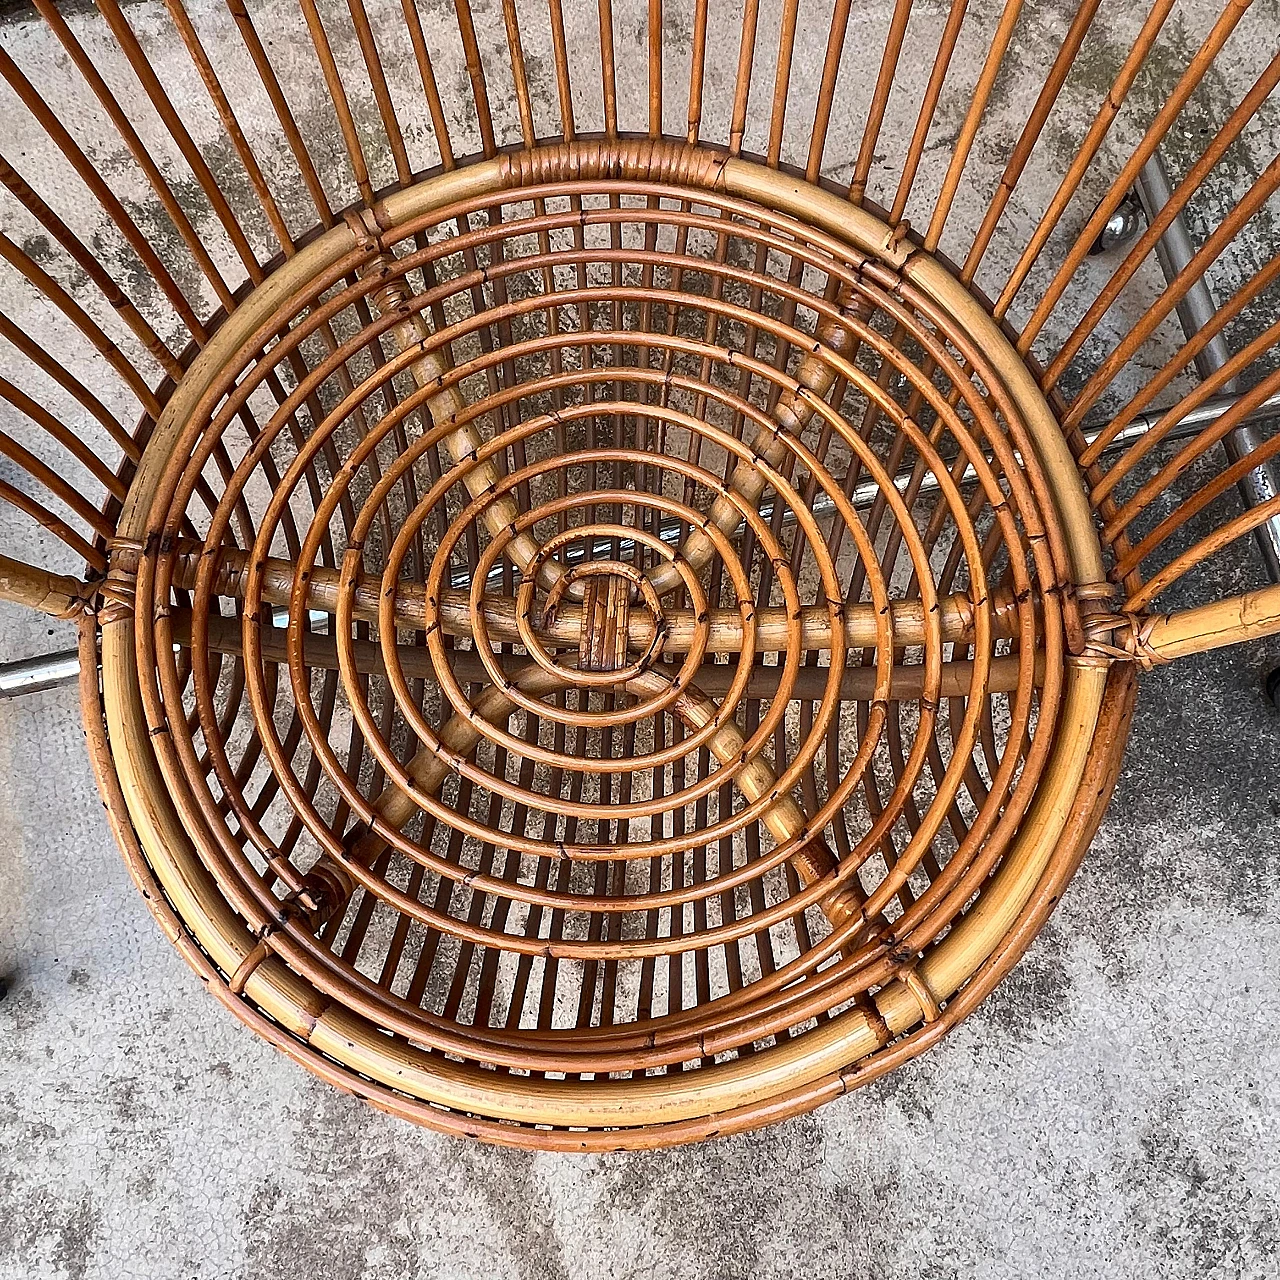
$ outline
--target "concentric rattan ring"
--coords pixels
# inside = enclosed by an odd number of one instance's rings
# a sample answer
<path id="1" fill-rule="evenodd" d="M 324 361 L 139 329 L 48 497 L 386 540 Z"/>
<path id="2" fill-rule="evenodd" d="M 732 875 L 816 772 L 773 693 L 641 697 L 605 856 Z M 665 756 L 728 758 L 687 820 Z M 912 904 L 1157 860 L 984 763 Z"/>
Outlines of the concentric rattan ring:
<path id="1" fill-rule="evenodd" d="M 120 772 L 133 810 L 140 792 L 131 770 L 156 770 L 188 816 L 135 813 L 145 848 L 180 915 L 249 999 L 347 1068 L 486 1127 L 499 1120 L 583 1127 L 579 1145 L 626 1145 L 630 1134 L 716 1112 L 763 1115 L 919 1023 L 934 1021 L 1023 910 L 1062 832 L 1100 703 L 1102 672 L 1065 667 L 1064 581 L 1094 568 L 1045 416 L 991 324 L 946 275 L 859 209 L 837 210 L 816 190 L 795 197 L 736 160 L 711 170 L 725 191 L 681 189 L 631 175 L 501 193 L 501 164 L 431 181 L 381 206 L 377 238 L 341 225 L 275 274 L 212 341 L 158 429 L 120 523 L 139 543 L 137 611 L 103 632 L 113 736 L 145 715 L 144 753 Z M 422 991 L 433 971 L 367 973 L 352 942 L 388 912 L 390 956 L 415 929 L 495 960 L 477 999 L 506 1001 L 505 1021 Z M 226 474 L 192 545 L 193 498 L 255 389 L 274 376 L 290 387 Z M 220 599 L 236 596 L 244 663 L 176 663 L 171 642 L 189 591 L 193 642 L 222 626 Z M 553 971 L 598 1012 L 570 1027 L 522 1020 L 517 1002 Z M 793 949 L 769 971 L 719 978 L 750 938 L 777 934 Z M 310 917 L 278 906 L 308 887 L 343 900 Z M 687 958 L 711 995 L 684 1009 L 675 977 Z M 265 767 L 278 808 L 248 799 L 245 780 Z M 348 338 L 313 352 L 323 326 L 362 316 Z M 605 236 L 674 237 L 666 250 L 590 241 Z M 692 302 L 706 319 L 701 334 L 664 318 Z M 866 517 L 850 497 L 860 479 L 878 490 Z M 861 396 L 869 427 L 850 421 L 840 396 Z M 635 326 L 585 321 L 602 304 Z M 743 242 L 747 256 L 711 251 L 724 234 Z M 779 364 L 763 356 L 760 342 L 801 354 Z M 343 371 L 384 342 L 359 381 Z M 924 518 L 915 513 L 926 477 L 937 496 Z M 289 621 L 278 637 L 267 607 L 282 605 Z M 693 272 L 719 283 L 690 293 Z"/>

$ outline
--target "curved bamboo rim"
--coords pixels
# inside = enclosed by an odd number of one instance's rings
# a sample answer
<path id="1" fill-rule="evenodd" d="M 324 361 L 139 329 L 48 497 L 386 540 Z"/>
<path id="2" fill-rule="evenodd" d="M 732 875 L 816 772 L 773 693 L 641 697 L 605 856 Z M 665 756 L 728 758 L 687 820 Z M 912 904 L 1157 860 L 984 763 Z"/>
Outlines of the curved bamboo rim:
<path id="1" fill-rule="evenodd" d="M 890 1050 L 881 1050 L 870 1062 L 786 1092 L 759 1105 L 660 1127 L 592 1132 L 533 1128 L 452 1113 L 371 1081 L 354 1081 L 349 1073 L 264 1014 L 231 987 L 169 903 L 130 823 L 104 724 L 102 694 L 93 673 L 98 649 L 93 619 L 84 618 L 81 627 L 81 702 L 91 763 L 128 870 L 161 930 L 215 998 L 257 1035 L 326 1082 L 387 1113 L 456 1136 L 509 1147 L 575 1153 L 662 1148 L 748 1131 L 799 1115 L 875 1079 L 928 1049 L 975 1009 L 1021 957 L 1057 903 L 1078 866 L 1106 808 L 1122 762 L 1136 690 L 1134 667 L 1122 663 L 1110 669 L 1097 735 L 1066 831 L 1022 916 L 958 996 L 948 1003 L 942 1017 L 901 1038 Z"/>
<path id="2" fill-rule="evenodd" d="M 911 976 L 891 982 L 876 995 L 877 1011 L 854 1007 L 816 1029 L 749 1058 L 662 1076 L 583 1082 L 502 1075 L 391 1039 L 359 1015 L 329 1004 L 274 956 L 257 965 L 244 983 L 244 995 L 308 1045 L 392 1090 L 459 1111 L 534 1124 L 597 1128 L 678 1124 L 717 1113 L 754 1107 L 838 1073 L 922 1020 L 935 1021 L 941 1005 L 992 956 L 1033 896 L 1069 824 L 1099 721 L 1107 677 L 1106 665 L 1069 662 L 1051 757 L 1021 831 L 973 910 L 923 956 Z M 998 326 L 955 277 L 884 222 L 818 188 L 737 158 L 688 166 L 688 175 L 729 193 L 796 216 L 894 268 L 985 352 L 1032 439 L 1061 524 L 1071 581 L 1078 586 L 1102 581 L 1101 551 L 1074 463 L 1042 393 Z M 164 725 L 148 725 L 140 690 L 134 617 L 128 615 L 104 622 L 102 644 L 104 702 L 121 793 L 147 859 L 184 924 L 223 972 L 234 975 L 258 944 L 203 866 L 168 793 L 150 740 Z M 177 388 L 158 422 L 123 506 L 117 531 L 123 539 L 139 537 L 172 444 L 209 385 L 259 324 L 298 287 L 361 249 L 359 232 L 342 222 L 298 253 L 254 291 L 214 336 Z M 377 226 L 391 229 L 459 199 L 497 194 L 521 179 L 521 169 L 505 157 L 436 176 L 376 204 Z M 532 154 L 534 165 L 553 158 Z"/>
<path id="3" fill-rule="evenodd" d="M 1044 709 L 1050 714 L 1041 718 L 1035 746 L 1027 758 L 1027 765 L 1014 798 L 999 817 L 992 836 L 992 850 L 981 854 L 969 863 L 966 857 L 954 859 L 936 883 L 947 883 L 949 903 L 954 910 L 972 894 L 1001 857 L 1007 840 L 1020 822 L 1034 789 L 1034 783 L 1027 780 L 1038 777 L 1052 738 L 1049 724 L 1060 705 L 1062 638 L 1057 622 L 1059 603 L 1054 593 L 1046 593 L 1042 607 L 1053 612 L 1054 623 L 1046 631 L 1046 648 L 1044 650 Z M 191 766 L 195 755 L 190 750 L 190 743 L 182 735 L 168 741 L 164 737 L 156 738 L 158 757 L 175 794 L 191 799 L 203 809 L 210 826 L 200 825 L 197 837 L 201 840 L 201 852 L 238 909 L 248 916 L 257 927 L 266 927 L 277 917 L 278 904 L 253 875 L 244 883 L 245 892 L 236 893 L 242 885 L 235 879 L 237 870 L 221 861 L 221 852 L 224 852 L 233 865 L 242 861 L 236 843 L 225 830 L 214 801 L 203 782 L 193 777 Z M 703 195 L 639 180 L 611 180 L 600 189 L 614 195 L 621 192 L 632 195 L 649 193 L 669 196 L 682 202 L 694 197 L 713 202 L 726 211 L 730 207 L 747 218 L 767 219 L 770 225 L 791 223 L 790 234 L 799 234 L 816 245 L 827 242 L 823 248 L 837 259 L 848 259 L 844 272 L 858 272 L 860 288 L 873 287 L 876 293 L 883 293 L 887 301 L 892 291 L 884 289 L 882 284 L 871 286 L 864 270 L 868 261 L 815 228 L 808 227 L 775 211 L 768 211 L 756 205 L 715 193 Z M 1050 538 L 1040 517 L 1041 507 L 1033 504 L 1025 506 L 1022 490 L 1030 488 L 1031 478 L 1018 471 L 1018 460 L 1000 431 L 987 435 L 995 454 L 1005 451 L 1000 459 L 1012 493 L 1017 495 L 1017 504 L 1025 523 L 1025 536 L 1037 566 L 1037 572 L 1045 582 L 1061 583 L 1057 565 L 1064 563 L 1061 557 L 1051 561 Z M 482 944 L 494 940 L 499 947 L 541 951 L 546 948 L 554 956 L 563 956 L 571 949 L 578 958 L 587 958 L 588 954 L 601 958 L 617 957 L 620 944 L 558 940 L 550 944 L 524 939 L 512 939 L 511 934 L 501 933 L 495 938 L 491 930 L 483 933 L 480 926 L 447 918 L 441 926 L 446 931 Z M 225 368 L 212 390 L 205 394 L 193 421 L 183 430 L 182 443 L 175 451 L 178 458 L 183 458 L 189 445 L 193 444 L 193 431 L 198 437 L 205 427 L 206 416 L 218 401 L 218 397 L 225 393 L 227 398 L 217 410 L 215 421 L 225 424 L 257 380 L 260 373 L 252 369 L 237 383 L 233 393 L 227 382 L 241 366 L 234 361 Z M 763 926 L 780 918 L 779 913 L 790 913 L 819 899 L 827 911 L 827 885 L 831 882 L 823 875 L 816 874 L 818 869 L 809 854 L 817 849 L 816 844 L 805 845 L 788 859 L 799 869 L 808 888 L 785 904 L 778 903 L 763 913 L 755 912 L 751 920 L 741 920 L 732 927 L 736 937 L 751 929 L 752 925 Z M 155 619 L 154 628 L 144 626 L 138 633 L 140 669 L 151 669 L 157 661 L 161 667 L 161 680 L 169 706 L 177 706 L 176 699 L 180 697 L 178 669 L 166 657 L 170 636 L 170 619 L 163 614 Z M 160 537 L 164 548 L 154 576 L 150 557 L 142 557 L 138 567 L 138 591 L 145 597 L 155 598 L 157 587 L 161 593 L 167 590 L 168 581 L 161 582 L 161 578 L 170 568 L 177 569 L 182 554 L 174 555 L 170 538 L 180 536 L 180 526 L 171 524 L 168 520 L 163 520 L 163 531 L 158 527 L 154 510 L 149 537 Z M 445 876 L 454 876 L 457 872 L 456 864 L 431 862 L 429 853 L 401 837 L 396 824 L 406 822 L 413 812 L 413 800 L 407 800 L 404 791 L 390 790 L 383 797 L 407 802 L 409 807 L 405 811 L 403 803 L 398 804 L 399 816 L 393 818 L 388 810 L 379 805 L 379 811 L 385 821 L 378 824 L 377 840 L 394 844 L 413 859 L 431 864 L 432 869 L 441 869 Z M 452 221 L 462 214 L 494 201 L 492 196 L 482 196 L 469 202 L 457 202 L 414 221 L 388 230 L 386 240 L 370 228 L 371 214 L 354 223 L 358 234 L 363 235 L 367 230 L 375 247 L 386 242 L 404 243 L 414 232 L 433 218 L 440 223 Z M 293 294 L 240 350 L 240 356 L 253 352 L 281 325 L 288 324 L 290 317 L 297 310 L 301 297 L 315 298 L 318 288 L 323 288 L 341 276 L 353 259 L 348 255 L 339 266 L 310 280 L 307 294 Z M 367 886 L 392 908 L 422 920 L 424 924 L 436 923 L 429 910 L 415 898 L 402 893 L 383 879 L 369 883 L 368 872 L 364 870 L 364 857 L 342 862 L 344 869 Z M 877 897 L 882 905 L 894 895 L 935 832 L 924 824 L 914 829 L 911 846 L 904 850 L 890 874 L 869 900 L 866 911 L 872 911 L 872 903 Z M 315 981 L 315 966 L 307 964 L 308 948 L 314 944 L 310 926 L 297 923 L 287 924 L 272 945 L 283 955 L 286 947 L 296 942 L 288 952 L 289 963 Z M 627 951 L 653 954 L 729 941 L 729 934 L 723 925 L 718 930 L 681 934 L 677 941 L 630 941 L 626 942 Z M 204 550 L 210 554 L 199 554 L 199 591 L 206 591 L 213 576 L 212 566 L 223 559 L 218 535 L 225 526 L 217 523 L 230 513 L 228 494 L 224 494 L 218 516 L 215 517 L 215 529 L 206 534 Z M 346 859 L 345 845 L 334 841 L 333 834 L 311 809 L 309 799 L 303 792 L 292 792 L 298 811 L 330 857 L 341 862 Z M 937 928 L 949 927 L 950 918 L 938 919 L 928 926 L 923 925 L 928 912 L 928 899 L 921 899 L 902 917 L 903 921 L 913 920 L 913 931 L 917 924 L 922 927 L 918 950 L 936 935 Z M 1008 510 L 1004 510 L 1000 491 L 985 461 L 980 461 L 980 454 L 971 455 L 990 502 L 996 504 L 996 517 L 1002 521 L 1010 519 Z M 1028 456 L 1035 451 L 1026 438 L 1015 411 L 1009 405 L 1008 398 L 997 388 L 994 397 L 999 403 L 1001 413 Z M 938 692 L 935 687 L 936 679 L 942 670 L 926 660 L 921 669 L 924 676 L 923 709 L 930 715 Z M 458 364 L 447 375 L 428 372 L 424 379 L 414 375 L 422 384 L 414 396 L 427 395 L 460 375 L 466 365 Z M 871 848 L 894 819 L 890 806 L 882 807 L 874 825 L 861 835 L 860 847 Z M 443 424 L 439 423 L 430 432 L 424 433 L 411 448 L 416 449 L 442 430 L 452 434 L 465 415 L 451 412 L 452 404 L 446 404 Z M 377 289 L 376 298 L 383 298 L 393 287 L 382 282 L 387 280 L 387 272 L 370 273 L 365 267 L 359 268 L 364 290 Z M 178 480 L 171 472 L 161 498 L 157 500 L 161 507 L 168 503 L 171 513 L 191 499 L 190 489 L 181 490 L 174 506 L 174 485 Z M 261 635 L 252 627 L 243 639 L 246 654 L 250 656 L 251 679 L 256 681 L 259 672 L 258 643 Z M 202 629 L 208 619 L 205 608 L 196 609 L 191 630 L 192 643 L 202 650 L 210 644 Z M 912 329 L 935 361 L 945 366 L 950 360 L 941 342 L 930 338 L 927 333 Z M 154 686 L 143 685 L 143 694 L 148 714 L 158 725 L 166 718 L 163 700 L 159 704 L 154 697 Z M 535 197 L 546 193 L 567 194 L 567 186 L 564 182 L 547 187 L 526 188 L 503 199 L 518 204 L 521 196 Z M 262 715 L 261 699 L 256 715 L 265 750 L 271 751 L 279 749 L 271 722 Z M 1029 592 L 1018 607 L 1022 636 L 1025 638 L 1033 628 L 1036 610 L 1032 606 Z M 401 1011 L 384 1007 L 381 1013 L 369 1014 L 383 1025 L 400 1030 L 411 1039 L 417 1039 L 416 1033 L 422 1029 L 416 1024 L 407 1031 L 395 1023 L 380 1020 L 397 1016 Z M 336 999 L 346 1002 L 346 992 L 355 995 L 349 984 L 360 985 L 363 981 L 352 967 L 343 965 L 341 981 L 346 984 L 344 993 L 328 991 Z M 576 895 L 571 905 L 603 911 L 622 910 L 621 899 L 605 899 L 610 905 L 601 905 L 601 898 L 592 899 L 589 903 Z M 943 785 L 953 787 L 959 779 L 958 762 L 968 758 L 969 745 L 955 747 L 951 768 Z M 976 854 L 986 832 L 993 829 L 990 820 L 982 828 L 972 827 L 964 840 L 970 854 Z M 212 726 L 215 714 L 207 697 L 201 698 L 199 673 L 197 673 L 196 697 L 205 726 Z M 245 475 L 245 466 L 253 466 L 254 456 L 270 438 L 269 432 L 259 436 L 254 446 L 236 468 L 237 475 Z M 469 441 L 462 452 L 467 454 L 491 455 L 497 446 L 494 439 L 481 443 L 478 439 L 473 446 Z M 294 890 L 301 890 L 297 871 L 289 865 L 277 863 L 282 878 Z M 987 687 L 988 666 L 985 661 L 973 664 L 974 682 L 971 688 Z M 306 321 L 290 327 L 289 335 L 280 341 L 285 346 L 317 319 L 314 311 Z M 1034 648 L 1025 643 L 1019 647 L 1026 674 L 1029 677 L 1034 665 Z M 1003 779 L 1000 793 L 1012 776 L 1017 757 L 1011 754 L 1002 762 Z M 322 751 L 321 728 L 313 719 L 305 725 L 308 735 Z M 406 264 L 414 264 L 421 256 L 437 250 L 414 250 L 397 262 L 402 271 Z M 897 798 L 904 794 L 903 790 L 910 784 L 906 780 L 914 771 L 910 761 L 899 775 Z M 407 358 L 417 371 L 420 363 L 426 363 L 425 357 L 421 361 L 411 348 L 396 358 L 402 366 Z M 253 831 L 255 819 L 241 804 L 236 811 L 247 830 Z M 860 860 L 850 859 L 840 868 L 839 879 L 847 879 L 860 864 Z M 348 802 L 364 817 L 368 813 L 364 797 L 352 794 Z M 347 392 L 345 403 L 355 405 L 358 396 L 368 394 L 367 385 Z M 821 400 L 811 400 L 813 410 L 834 418 L 834 411 Z M 185 754 L 185 779 L 176 774 L 174 752 Z M 833 354 L 833 362 L 846 378 L 858 376 L 846 360 L 842 366 Z M 830 949 L 843 940 L 839 934 L 820 945 L 822 955 L 831 955 Z M 233 789 L 230 794 L 231 803 L 237 805 L 235 779 L 229 779 L 224 768 L 221 771 L 220 781 L 225 785 L 229 780 Z M 1041 502 L 1051 510 L 1052 502 L 1040 476 L 1036 481 L 1040 489 Z M 308 532 L 308 544 L 314 534 L 324 527 L 325 521 L 321 515 L 314 519 Z M 504 886 L 473 877 L 469 881 L 474 887 L 497 888 L 501 892 Z M 482 411 L 480 406 L 493 403 L 493 396 L 466 409 L 468 418 Z M 846 522 L 850 524 L 850 533 L 856 537 L 861 527 L 852 513 L 846 513 Z M 985 358 L 979 353 L 969 352 L 976 368 L 987 369 Z M 408 315 L 414 309 L 426 310 L 427 298 L 420 296 L 413 300 Z M 887 653 L 890 637 L 885 633 L 875 646 L 881 654 Z M 328 770 L 335 784 L 341 788 L 347 783 L 340 773 L 331 768 Z M 720 1035 L 714 1025 L 704 1027 L 709 1041 L 714 1038 L 718 1044 Z M 971 349 L 968 339 L 964 335 L 951 335 L 961 348 Z M 285 767 L 277 761 L 277 775 L 282 786 L 289 786 L 289 776 L 278 772 Z M 490 1052 L 494 1043 L 493 1031 L 485 1031 L 484 1044 Z M 909 422 L 903 422 L 902 439 L 910 439 L 913 428 Z M 715 888 L 706 881 L 700 882 L 697 892 L 703 895 Z M 881 699 L 873 695 L 873 715 L 882 713 Z M 851 772 L 846 773 L 839 786 L 847 793 L 850 784 Z M 894 488 L 884 490 L 889 502 L 900 501 Z M 859 731 L 865 741 L 876 735 L 865 725 Z M 381 994 L 375 995 L 367 983 L 361 989 L 377 1001 L 382 1002 Z M 931 629 L 937 622 L 931 609 L 924 612 Z M 962 504 L 954 491 L 948 500 L 955 509 Z M 886 960 L 874 971 L 878 976 L 874 981 L 882 980 L 881 968 L 892 966 Z M 308 717 L 306 703 L 298 704 L 298 714 L 305 719 Z M 820 963 L 820 957 L 817 952 L 809 952 L 809 964 Z M 886 615 L 876 612 L 876 627 L 884 626 Z M 788 447 L 798 452 L 801 447 L 789 434 Z M 384 325 L 398 321 L 395 313 L 377 323 Z M 935 804 L 931 811 L 934 820 L 942 812 L 942 805 Z M 202 442 L 199 451 L 201 461 L 207 460 L 207 448 Z M 438 1050 L 447 1047 L 432 1038 L 429 1046 Z M 988 374 L 983 379 L 989 387 L 999 381 Z M 594 1037 L 599 1028 L 582 1030 L 582 1035 Z M 1024 718 L 1027 705 L 1025 699 L 1020 699 L 1022 710 L 1017 713 Z M 873 329 L 864 329 L 865 335 L 878 342 Z M 359 448 L 364 449 L 372 442 L 373 436 L 367 436 Z M 963 428 L 952 422 L 951 431 L 965 434 Z M 982 616 L 975 616 L 974 625 L 987 625 Z M 392 415 L 388 414 L 379 421 L 378 432 Z M 918 766 L 922 758 L 915 748 L 912 756 Z M 519 350 L 528 345 L 518 342 L 507 350 Z M 986 640 L 979 639 L 979 652 L 985 653 Z M 529 902 L 533 896 L 528 891 L 522 891 L 521 897 Z M 400 402 L 400 407 L 408 406 L 414 397 L 408 397 Z M 827 884 L 810 884 L 811 879 L 827 879 Z M 881 472 L 877 472 L 883 484 L 888 485 L 888 477 Z M 908 926 L 904 923 L 894 933 L 899 936 Z M 403 451 L 396 460 L 396 466 L 408 455 Z M 915 367 L 909 362 L 902 367 L 908 373 Z M 326 503 L 332 499 L 336 486 L 326 495 Z M 302 388 L 295 389 L 291 399 L 299 397 Z M 930 317 L 930 324 L 939 324 L 937 315 Z M 355 454 L 342 469 L 347 473 Z M 228 483 L 229 494 L 235 487 L 234 479 Z M 191 475 L 190 465 L 182 467 L 188 477 Z M 384 472 L 384 482 L 392 476 L 389 469 Z M 830 303 L 817 304 L 834 312 Z M 932 579 L 931 571 L 925 570 L 923 578 Z M 804 870 L 804 864 L 809 863 L 809 872 L 815 873 L 812 877 Z M 938 400 L 939 413 L 947 401 Z M 332 300 L 324 305 L 330 309 L 337 304 Z M 427 771 L 439 778 L 432 765 Z M 421 349 L 427 351 L 426 334 Z M 209 743 L 216 749 L 216 735 Z M 229 887 L 227 877 L 229 873 L 234 879 Z M 1049 530 L 1056 528 L 1056 522 L 1050 521 Z M 295 590 L 301 584 L 301 577 L 294 583 Z M 440 241 L 444 245 L 452 244 L 452 239 Z M 920 304 L 914 302 L 908 310 L 914 310 Z M 746 358 L 734 360 L 746 366 Z M 560 1070 L 543 1064 L 542 1069 Z M 969 558 L 972 564 L 976 557 L 971 552 Z M 256 605 L 251 605 L 250 614 L 256 611 Z M 965 867 L 963 876 L 959 876 L 960 867 Z M 917 734 L 917 745 L 924 740 Z M 832 808 L 831 797 L 828 797 L 828 808 Z M 870 977 L 864 977 L 863 982 L 873 981 Z M 531 388 L 539 384 L 521 384 Z M 799 395 L 793 383 L 791 391 Z M 757 984 L 752 984 L 752 991 L 758 990 Z M 455 722 L 455 727 L 461 727 L 462 721 Z M 383 369 L 389 368 L 392 362 L 383 365 Z M 803 825 L 802 821 L 794 824 L 798 828 Z M 936 459 L 931 465 L 937 471 Z M 351 655 L 346 658 L 348 669 Z M 994 822 L 994 810 L 989 811 Z M 528 1066 L 529 1062 L 514 1065 Z M 765 422 L 766 429 L 774 429 Z M 719 1012 L 720 1001 L 715 1002 Z M 812 468 L 812 461 L 805 464 Z M 321 989 L 330 990 L 321 984 Z"/>

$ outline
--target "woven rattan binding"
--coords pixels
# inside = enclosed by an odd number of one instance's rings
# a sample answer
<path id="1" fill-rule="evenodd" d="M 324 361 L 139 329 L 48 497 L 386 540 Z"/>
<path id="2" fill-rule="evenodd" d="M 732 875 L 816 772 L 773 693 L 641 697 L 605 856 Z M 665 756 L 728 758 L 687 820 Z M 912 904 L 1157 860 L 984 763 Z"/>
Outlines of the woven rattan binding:
<path id="1" fill-rule="evenodd" d="M 1087 0 L 1052 30 L 1034 6 L 863 14 L 841 0 L 804 20 L 793 1 L 728 17 L 709 5 L 502 6 L 500 25 L 458 0 L 452 21 L 354 0 L 341 23 L 304 0 L 305 57 L 279 6 L 131 11 L 103 0 L 93 40 L 49 0 L 34 0 L 43 22 L 19 55 L 0 48 L 17 140 L 0 176 L 21 232 L 0 231 L 4 406 L 0 495 L 15 517 L 0 597 L 77 623 L 86 737 L 113 831 L 151 910 L 211 991 L 258 1033 L 326 1079 L 422 1124 L 492 1141 L 559 1150 L 668 1145 L 767 1123 L 837 1097 L 930 1047 L 976 1007 L 1034 938 L 1084 853 L 1119 769 L 1139 669 L 1280 628 L 1280 587 L 1221 598 L 1213 557 L 1280 518 L 1269 475 L 1280 258 L 1250 237 L 1280 188 L 1273 102 L 1280 62 L 1265 16 L 1234 2 L 1170 45 L 1171 0 L 1138 11 Z M 92 158 L 110 138 L 153 203 L 125 202 Z M 1136 188 L 1152 207 L 1132 241 L 1091 258 Z M 1255 175 L 1229 208 L 1214 196 L 1221 161 L 1243 148 Z M 1094 87 L 1082 70 L 1102 37 L 1125 52 L 1109 84 Z M 1194 127 L 1183 125 L 1225 67 L 1239 89 Z M 1160 148 L 1174 130 L 1200 149 L 1170 178 Z M 101 75 L 96 60 L 108 32 L 136 84 Z M 1195 211 L 1207 222 L 1201 242 L 1171 238 Z M 1167 73 L 1151 98 L 1142 73 L 1157 60 Z M 202 95 L 201 114 L 165 86 Z"/>

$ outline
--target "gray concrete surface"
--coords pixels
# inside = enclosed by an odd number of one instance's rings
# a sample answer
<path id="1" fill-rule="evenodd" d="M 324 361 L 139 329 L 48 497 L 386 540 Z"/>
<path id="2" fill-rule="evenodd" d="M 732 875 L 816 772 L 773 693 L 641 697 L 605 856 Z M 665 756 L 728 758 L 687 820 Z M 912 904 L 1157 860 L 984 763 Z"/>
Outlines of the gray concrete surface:
<path id="1" fill-rule="evenodd" d="M 577 1158 L 493 1151 L 424 1133 L 338 1094 L 257 1041 L 214 1002 L 159 934 L 114 851 L 82 750 L 73 694 L 65 690 L 0 704 L 0 811 L 9 816 L 0 855 L 0 954 L 12 991 L 0 1008 L 0 1277 L 112 1280 L 116 1277 L 321 1279 L 637 1277 L 739 1280 L 754 1276 L 873 1277 L 1273 1277 L 1280 1240 L 1280 877 L 1280 718 L 1259 693 L 1260 676 L 1277 653 L 1260 646 L 1160 671 L 1145 683 L 1125 772 L 1109 815 L 1065 901 L 1020 968 L 955 1035 L 900 1073 L 809 1116 L 762 1132 L 668 1153 Z"/>
<path id="2" fill-rule="evenodd" d="M 493 1151 L 424 1133 L 339 1095 L 258 1042 L 211 1000 L 162 938 L 120 865 L 85 761 L 72 689 L 0 704 L 0 969 L 11 991 L 0 1007 L 0 1279 L 343 1280 L 636 1277 L 731 1280 L 753 1277 L 1166 1277 L 1189 1280 L 1275 1276 L 1280 1224 L 1280 719 L 1260 694 L 1261 677 L 1280 651 L 1265 645 L 1191 661 L 1146 679 L 1120 789 L 1079 877 L 1021 967 L 956 1034 L 895 1076 L 807 1117 L 760 1133 L 669 1153 L 577 1159 Z M 41 57 L 66 94 L 75 78 L 18 9 L 0 29 L 0 41 L 27 65 Z M 0 612 L 0 659 L 61 647 L 70 631 Z M 1265 53 L 1265 43 L 1236 51 L 1195 109 L 1211 122 Z M 1236 186 L 1276 151 L 1274 133 L 1256 132 L 1215 197 L 1226 208 Z M 1110 74 L 1137 7 L 1113 5 L 1095 76 Z M 1216 4 L 1183 4 L 1169 59 L 1193 46 Z M 1269 245 L 1269 222 L 1221 266 L 1232 284 Z M 1255 583 L 1258 571 L 1243 552 L 1215 570 L 1218 591 Z M 962 113 L 948 98 L 925 166 L 939 167 Z M 26 169 L 40 161 L 39 140 L 15 114 L 11 128 Z M 1004 163 L 999 132 L 974 162 L 988 177 Z M 158 4 L 129 7 L 144 33 L 158 30 Z M 1013 219 L 1044 202 L 1044 178 L 1034 178 Z M 38 330 L 48 317 L 22 294 L 22 319 Z M 1055 4 L 1035 9 L 1050 32 L 1063 23 Z M 1028 103 L 1016 95 L 997 104 L 1012 120 Z M 974 4 L 977 23 L 992 24 L 999 6 Z M 497 5 L 481 6 L 487 30 L 500 29 Z M 918 78 L 926 61 L 912 55 L 902 74 Z M 7 205 L 3 225 L 30 229 Z M 0 516 L 6 534 L 38 540 Z M 936 28 L 945 8 L 919 6 Z M 246 90 L 249 127 L 262 127 Z M 1143 92 L 1158 101 L 1159 76 Z M 127 193 L 147 213 L 143 190 Z"/>

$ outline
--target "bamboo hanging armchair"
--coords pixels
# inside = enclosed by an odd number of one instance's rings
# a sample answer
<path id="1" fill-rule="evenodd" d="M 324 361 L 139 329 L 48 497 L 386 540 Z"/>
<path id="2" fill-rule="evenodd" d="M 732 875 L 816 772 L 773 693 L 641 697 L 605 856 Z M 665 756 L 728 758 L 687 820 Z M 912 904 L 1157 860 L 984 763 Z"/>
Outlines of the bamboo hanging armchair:
<path id="1" fill-rule="evenodd" d="M 1280 186 L 1280 38 L 1250 5 L 1081 5 L 1073 15 L 1011 0 L 992 16 L 910 2 L 855 12 L 849 1 L 456 4 L 427 20 L 413 2 L 141 4 L 80 13 L 37 0 L 0 31 L 5 127 L 0 245 L 0 495 L 8 505 L 0 596 L 76 622 L 88 747 L 115 836 L 159 923 L 218 998 L 260 1034 L 327 1080 L 420 1123 L 497 1142 L 569 1150 L 664 1145 L 752 1127 L 814 1107 L 920 1053 L 970 1012 L 1013 965 L 1047 917 L 1087 847 L 1116 779 L 1140 668 L 1280 629 L 1280 586 L 1223 590 L 1220 551 L 1270 534 L 1280 508 L 1271 480 L 1280 258 L 1264 233 Z"/>

